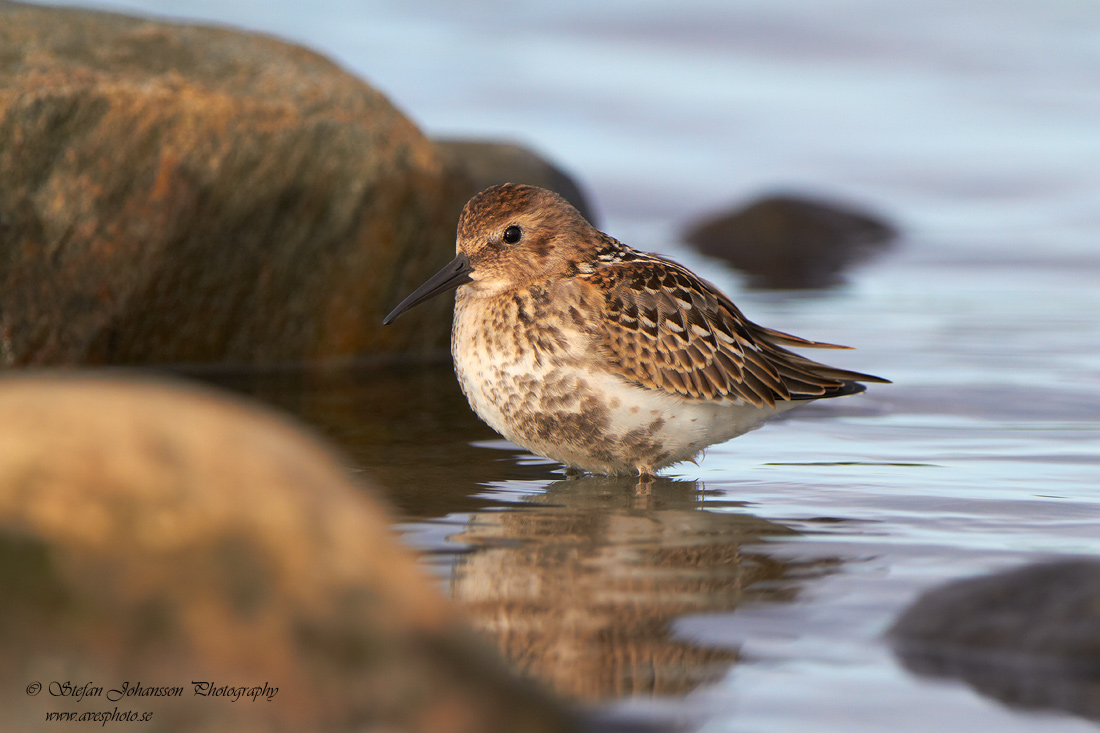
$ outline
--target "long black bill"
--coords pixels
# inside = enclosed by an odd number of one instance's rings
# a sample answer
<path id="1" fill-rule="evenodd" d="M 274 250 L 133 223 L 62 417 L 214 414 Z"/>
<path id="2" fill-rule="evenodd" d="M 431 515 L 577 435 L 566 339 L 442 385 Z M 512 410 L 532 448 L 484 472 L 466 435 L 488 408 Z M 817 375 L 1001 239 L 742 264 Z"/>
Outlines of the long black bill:
<path id="1" fill-rule="evenodd" d="M 473 270 L 465 254 L 459 254 L 455 259 L 404 299 L 383 321 L 383 325 L 388 325 L 403 313 L 421 303 L 441 293 L 448 291 L 471 281 L 469 274 Z"/>

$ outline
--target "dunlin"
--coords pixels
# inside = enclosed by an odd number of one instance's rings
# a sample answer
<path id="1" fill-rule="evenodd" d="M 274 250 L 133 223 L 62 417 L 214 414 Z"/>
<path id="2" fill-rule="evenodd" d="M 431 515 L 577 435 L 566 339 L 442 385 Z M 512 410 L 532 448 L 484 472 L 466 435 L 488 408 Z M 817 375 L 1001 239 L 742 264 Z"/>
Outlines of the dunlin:
<path id="1" fill-rule="evenodd" d="M 789 351 L 786 347 L 847 348 L 808 340 L 757 325 L 746 318 L 727 296 L 686 268 L 668 259 L 634 250 L 593 227 L 566 201 L 549 190 L 507 183 L 487 189 L 467 202 L 458 224 L 457 258 L 400 303 L 383 321 L 388 324 L 413 306 L 457 286 L 451 345 L 457 378 L 474 411 L 501 435 L 531 451 L 564 464 L 572 472 L 649 475 L 666 466 L 693 458 L 708 446 L 741 435 L 772 416 L 813 400 L 863 392 L 862 382 L 887 382 L 875 376 L 826 366 Z"/>

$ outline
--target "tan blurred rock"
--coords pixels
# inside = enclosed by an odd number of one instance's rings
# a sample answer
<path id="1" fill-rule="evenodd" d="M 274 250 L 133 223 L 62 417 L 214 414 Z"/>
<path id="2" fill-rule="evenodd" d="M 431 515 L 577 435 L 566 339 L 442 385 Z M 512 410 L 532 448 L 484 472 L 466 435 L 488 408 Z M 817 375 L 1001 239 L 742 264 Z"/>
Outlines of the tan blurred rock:
<path id="1" fill-rule="evenodd" d="M 152 711 L 157 730 L 337 730 L 455 732 L 569 730 L 566 719 L 537 694 L 507 677 L 459 628 L 442 598 L 390 533 L 386 512 L 367 491 L 348 482 L 346 467 L 315 440 L 273 414 L 204 390 L 143 382 L 54 377 L 0 379 L 0 698 L 6 725 L 19 730 L 55 730 L 46 712 Z M 195 697 L 193 680 L 233 686 L 279 688 L 271 699 Z M 182 697 L 106 697 L 124 684 L 182 688 Z M 102 692 L 79 699 L 50 694 L 67 682 L 101 688 Z M 23 691 L 35 680 L 46 688 L 33 697 Z"/>
<path id="2" fill-rule="evenodd" d="M 316 53 L 269 38 L 230 30 L 170 24 L 98 12 L 0 2 L 0 365 L 216 362 L 261 363 L 324 359 L 371 352 L 425 352 L 445 348 L 450 328 L 446 298 L 409 316 L 418 321 L 402 329 L 382 329 L 380 319 L 400 298 L 453 256 L 455 224 L 470 184 L 405 117 L 378 92 Z"/>

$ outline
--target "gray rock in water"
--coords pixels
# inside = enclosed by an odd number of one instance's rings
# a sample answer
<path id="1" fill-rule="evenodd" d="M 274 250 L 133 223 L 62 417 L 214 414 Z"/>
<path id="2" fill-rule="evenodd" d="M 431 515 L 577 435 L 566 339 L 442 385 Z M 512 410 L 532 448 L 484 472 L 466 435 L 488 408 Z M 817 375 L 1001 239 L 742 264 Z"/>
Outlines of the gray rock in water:
<path id="1" fill-rule="evenodd" d="M 843 273 L 852 266 L 884 250 L 898 234 L 893 227 L 875 216 L 843 206 L 789 195 L 776 195 L 762 198 L 731 213 L 710 217 L 688 228 L 683 235 L 684 240 L 706 254 L 723 259 L 750 276 L 750 285 L 759 288 L 789 289 L 830 287 L 843 282 Z"/>
<path id="2" fill-rule="evenodd" d="M 962 679 L 979 692 L 1016 707 L 1058 709 L 1100 721 L 1100 560 L 1076 559 L 1034 564 L 1000 573 L 955 581 L 925 593 L 896 620 L 888 635 L 902 664 L 917 675 Z"/>
<path id="3" fill-rule="evenodd" d="M 587 219 L 595 225 L 594 212 L 587 199 L 576 182 L 560 168 L 529 148 L 517 144 L 487 140 L 453 139 L 438 139 L 436 144 L 468 176 L 472 183 L 471 196 L 492 186 L 510 182 L 537 186 L 554 191 L 571 203 Z"/>

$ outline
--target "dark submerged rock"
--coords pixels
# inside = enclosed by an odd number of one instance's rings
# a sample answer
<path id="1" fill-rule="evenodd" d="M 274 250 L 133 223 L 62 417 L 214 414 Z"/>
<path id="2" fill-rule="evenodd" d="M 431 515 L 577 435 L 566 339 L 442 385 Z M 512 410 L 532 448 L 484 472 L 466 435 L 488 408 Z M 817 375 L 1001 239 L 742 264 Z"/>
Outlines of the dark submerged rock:
<path id="1" fill-rule="evenodd" d="M 430 352 L 445 346 L 449 332 L 447 298 L 420 308 L 403 329 L 382 329 L 380 319 L 400 298 L 453 256 L 455 221 L 471 185 L 406 118 L 375 90 L 316 53 L 256 34 L 159 22 L 105 13 L 0 2 L 0 365 L 179 363 L 264 363 L 319 360 L 365 353 Z"/>
<path id="2" fill-rule="evenodd" d="M 368 487 L 350 482 L 346 465 L 319 442 L 275 414 L 206 390 L 147 382 L 80 378 L 9 377 L 0 381 L 0 657 L 0 704 L 17 730 L 53 730 L 44 713 L 57 708 L 57 697 L 24 693 L 31 680 L 101 684 L 101 695 L 65 700 L 64 709 L 81 712 L 113 709 L 105 694 L 123 683 L 184 688 L 180 697 L 125 697 L 118 709 L 152 711 L 158 731 L 223 731 L 381 730 L 413 733 L 560 732 L 574 729 L 572 721 L 540 693 L 511 677 L 457 621 L 442 596 L 391 534 L 388 513 Z M 240 700 L 194 697 L 192 680 L 232 686 L 264 686 L 278 692 Z"/>
<path id="3" fill-rule="evenodd" d="M 587 220 L 595 225 L 594 211 L 579 185 L 559 167 L 529 148 L 517 144 L 487 140 L 455 139 L 438 139 L 437 144 L 450 160 L 466 174 L 471 182 L 470 197 L 492 186 L 507 183 L 528 184 L 551 190 L 559 194 L 575 207 Z"/>
<path id="4" fill-rule="evenodd" d="M 927 592 L 902 613 L 887 633 L 898 657 L 907 669 L 922 676 L 957 678 L 986 695 L 1016 707 L 1062 710 L 1100 721 L 1100 560 L 1076 559 L 1034 564 L 986 576 L 955 581 Z"/>
<path id="5" fill-rule="evenodd" d="M 893 227 L 874 215 L 845 206 L 789 195 L 775 195 L 762 198 L 731 213 L 712 216 L 688 228 L 683 235 L 684 240 L 706 254 L 723 259 L 750 276 L 749 284 L 754 287 L 772 289 L 824 288 L 842 283 L 844 271 L 882 251 L 898 236 Z"/>

